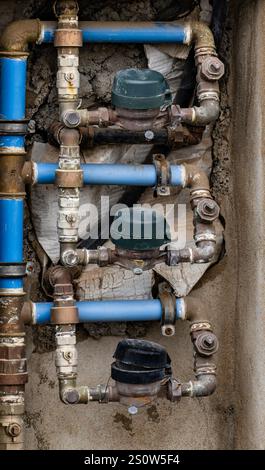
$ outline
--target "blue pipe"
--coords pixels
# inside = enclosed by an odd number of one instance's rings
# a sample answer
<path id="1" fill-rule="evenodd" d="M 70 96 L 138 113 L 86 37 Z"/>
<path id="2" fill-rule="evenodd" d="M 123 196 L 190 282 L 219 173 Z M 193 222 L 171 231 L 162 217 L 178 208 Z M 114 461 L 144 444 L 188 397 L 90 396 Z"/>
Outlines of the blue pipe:
<path id="1" fill-rule="evenodd" d="M 23 224 L 24 204 L 23 199 L 0 199 L 0 263 L 23 263 Z M 21 289 L 23 286 L 23 279 L 21 278 L 13 279 L 15 278 L 0 278 L 0 289 Z"/>
<path id="2" fill-rule="evenodd" d="M 23 279 L 21 278 L 0 278 L 0 289 L 2 290 L 13 289 L 11 290 L 16 289 L 21 290 L 23 287 Z"/>
<path id="3" fill-rule="evenodd" d="M 0 119 L 8 121 L 20 121 L 25 119 L 26 105 L 27 57 L 6 57 L 2 56 L 0 59 Z M 23 263 L 23 227 L 24 205 L 23 199 L 10 199 L 0 198 L 0 263 Z M 0 150 L 3 153 L 13 153 L 24 154 L 25 136 L 9 135 L 7 136 L 0 136 Z M 18 278 L 0 278 L 0 290 L 17 289 L 21 290 L 23 287 L 23 277 Z"/>
<path id="4" fill-rule="evenodd" d="M 147 321 L 157 321 L 161 320 L 162 312 L 162 308 L 160 300 L 128 300 L 96 301 L 89 301 L 77 302 L 77 306 L 79 311 L 79 317 L 80 323 L 95 322 Z M 50 311 L 54 303 L 33 303 L 34 319 L 34 324 L 45 324 L 50 323 Z M 181 299 L 176 299 L 176 320 L 181 319 L 182 318 L 181 311 L 182 310 Z"/>
<path id="5" fill-rule="evenodd" d="M 15 120 L 16 121 L 25 119 L 26 99 L 26 86 L 27 64 L 27 57 L 20 58 L 0 57 L 0 119 L 11 121 Z M 24 136 L 11 136 L 0 136 L 0 149 L 5 148 L 9 149 L 15 148 L 24 150 Z"/>
<path id="6" fill-rule="evenodd" d="M 156 170 L 154 165 L 141 165 L 111 164 L 86 164 L 81 166 L 84 172 L 84 185 L 117 185 L 140 186 L 156 186 L 157 182 L 157 177 Z M 51 184 L 55 183 L 55 175 L 58 165 L 51 163 L 35 163 L 35 182 L 41 184 Z M 182 165 L 171 165 L 171 186 L 185 186 L 185 176 Z"/>
<path id="7" fill-rule="evenodd" d="M 188 42 L 188 29 L 187 27 L 171 23 L 159 22 L 97 22 L 80 22 L 80 28 L 83 33 L 83 39 L 84 43 L 154 43 L 178 43 L 183 44 Z M 47 23 L 43 22 L 43 37 L 42 42 L 47 43 L 53 43 L 56 27 L 56 23 L 49 22 Z"/>
<path id="8" fill-rule="evenodd" d="M 22 199 L 0 199 L 0 263 L 19 263 L 23 262 L 23 208 L 24 204 Z"/>

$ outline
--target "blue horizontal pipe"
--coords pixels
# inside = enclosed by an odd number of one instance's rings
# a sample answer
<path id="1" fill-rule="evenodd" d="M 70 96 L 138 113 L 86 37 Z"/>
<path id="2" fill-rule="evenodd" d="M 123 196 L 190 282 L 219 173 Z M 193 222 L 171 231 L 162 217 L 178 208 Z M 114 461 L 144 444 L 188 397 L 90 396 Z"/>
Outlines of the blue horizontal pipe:
<path id="1" fill-rule="evenodd" d="M 86 164 L 81 166 L 84 172 L 84 185 L 117 185 L 140 186 L 156 186 L 157 182 L 157 177 L 156 170 L 154 165 L 141 165 L 111 164 Z M 43 184 L 53 184 L 55 181 L 55 176 L 58 165 L 51 163 L 39 163 L 35 164 L 36 170 L 35 175 L 36 183 Z M 181 165 L 171 165 L 171 186 L 184 186 L 185 178 Z"/>
<path id="2" fill-rule="evenodd" d="M 171 23 L 159 22 L 92 22 L 80 22 L 79 24 L 83 34 L 83 39 L 84 43 L 154 43 L 187 43 L 187 38 L 188 34 L 187 27 Z M 56 23 L 49 22 L 47 23 L 43 22 L 43 42 L 48 43 L 53 43 L 56 27 Z"/>
<path id="3" fill-rule="evenodd" d="M 106 322 L 139 321 L 157 321 L 161 320 L 162 312 L 162 308 L 160 300 L 128 300 L 96 301 L 89 301 L 77 302 L 77 306 L 79 311 L 79 319 L 80 323 L 95 322 Z M 54 303 L 34 303 L 34 324 L 45 324 L 50 323 L 50 311 Z M 176 319 L 181 319 L 181 310 L 180 299 L 176 299 Z"/>

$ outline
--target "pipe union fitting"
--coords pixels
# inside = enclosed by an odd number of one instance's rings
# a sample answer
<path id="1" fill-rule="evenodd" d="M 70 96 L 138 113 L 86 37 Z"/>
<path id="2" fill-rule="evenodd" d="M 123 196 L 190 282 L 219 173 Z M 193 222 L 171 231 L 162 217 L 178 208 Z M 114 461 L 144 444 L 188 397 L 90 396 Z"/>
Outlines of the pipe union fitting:
<path id="1" fill-rule="evenodd" d="M 200 219 L 204 222 L 211 223 L 213 222 L 219 217 L 220 209 L 217 203 L 212 199 L 208 198 L 204 198 L 198 202 L 196 209 L 196 211 Z"/>
<path id="2" fill-rule="evenodd" d="M 208 57 L 204 60 L 202 61 L 201 68 L 201 73 L 204 78 L 211 81 L 216 81 L 221 79 L 224 74 L 225 70 L 224 65 L 218 57 L 211 56 L 213 57 Z"/>
<path id="3" fill-rule="evenodd" d="M 209 331 L 205 331 L 207 332 L 200 332 L 194 340 L 194 345 L 195 349 L 200 355 L 205 357 L 210 356 L 211 356 L 217 352 L 219 347 L 219 343 L 217 338 L 215 334 Z"/>

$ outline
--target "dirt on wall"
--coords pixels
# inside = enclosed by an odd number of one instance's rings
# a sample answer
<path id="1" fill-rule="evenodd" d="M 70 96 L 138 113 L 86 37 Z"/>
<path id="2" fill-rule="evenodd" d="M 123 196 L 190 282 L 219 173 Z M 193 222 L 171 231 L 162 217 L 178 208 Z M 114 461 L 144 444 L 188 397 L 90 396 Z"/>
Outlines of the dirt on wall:
<path id="1" fill-rule="evenodd" d="M 98 409 L 98 405 L 93 403 L 90 409 L 66 409 L 59 401 L 53 361 L 54 331 L 51 327 L 28 329 L 28 344 L 30 380 L 27 390 L 27 448 L 47 449 L 52 448 L 95 448 L 99 445 L 104 448 L 155 448 L 159 445 L 163 448 L 231 448 L 233 444 L 234 401 L 233 394 L 233 339 L 232 335 L 234 286 L 233 281 L 233 241 L 228 227 L 234 216 L 230 201 L 231 193 L 229 137 L 230 129 L 230 104 L 228 84 L 231 40 L 231 27 L 228 22 L 221 48 L 221 57 L 226 63 L 226 79 L 222 82 L 221 117 L 213 132 L 214 142 L 213 156 L 214 162 L 212 181 L 214 194 L 221 206 L 222 214 L 228 225 L 226 236 L 228 256 L 210 270 L 196 286 L 196 293 L 205 303 L 206 312 L 210 314 L 220 339 L 221 349 L 218 359 L 219 381 L 218 391 L 211 399 L 184 401 L 177 407 L 163 401 L 152 407 L 135 419 L 131 418 L 124 409 L 117 406 Z M 99 341 L 88 340 L 87 332 L 81 327 L 78 332 L 80 384 L 88 380 L 94 384 L 106 381 L 109 373 L 109 362 L 120 335 L 134 336 L 145 335 L 150 339 L 164 343 L 168 348 L 178 375 L 189 378 L 192 373 L 192 360 L 187 327 L 183 325 L 178 326 L 177 336 L 166 343 L 160 337 L 157 325 L 150 325 L 147 329 L 141 325 L 119 325 L 92 327 L 88 333 Z M 144 67 L 148 64 L 142 46 L 92 45 L 81 50 L 81 96 L 84 107 L 96 104 L 109 105 L 112 80 L 116 70 L 127 67 Z M 36 48 L 30 56 L 28 78 L 28 116 L 36 122 L 36 141 L 47 142 L 47 130 L 58 110 L 55 82 L 56 78 L 56 52 L 51 46 L 42 46 L 41 55 Z M 148 20 L 160 18 L 160 12 L 168 1 L 137 1 L 93 0 L 89 2 L 80 1 L 82 20 Z M 0 9 L 9 4 L 10 17 L 4 20 L 25 17 L 39 17 L 48 20 L 54 19 L 50 1 L 3 1 Z M 33 248 L 35 236 L 28 212 L 25 231 L 26 239 L 26 257 L 33 262 L 34 269 L 29 281 L 32 300 L 44 300 L 43 292 L 39 290 L 40 267 Z M 165 421 L 170 429 L 170 436 L 164 436 Z M 48 394 L 50 398 L 48 414 L 45 401 Z M 62 430 L 60 436 L 56 430 L 58 421 Z M 96 436 L 101 436 L 101 443 L 97 441 Z M 226 322 L 222 322 L 225 311 Z M 29 138 L 29 149 L 32 142 Z M 108 338 L 102 336 L 113 335 Z"/>
<path id="2" fill-rule="evenodd" d="M 90 107 L 96 104 L 109 106 L 110 102 L 112 84 L 115 73 L 122 68 L 146 67 L 146 60 L 142 46 L 132 45 L 127 46 L 107 45 L 91 45 L 80 50 L 80 68 L 81 80 L 80 97 L 83 107 Z M 28 89 L 28 114 L 36 123 L 36 138 L 42 140 L 47 138 L 47 131 L 54 118 L 58 113 L 56 82 L 56 50 L 48 46 L 42 48 L 42 54 L 38 53 L 37 49 L 30 55 Z M 152 8 L 150 0 L 138 2 L 125 2 L 121 1 L 117 2 L 88 2 L 84 2 L 84 6 L 80 3 L 81 18 L 85 20 L 133 20 L 154 19 L 156 11 Z M 24 8 L 24 16 L 31 17 L 43 17 L 47 19 L 55 19 L 50 7 L 46 7 L 47 1 L 31 2 Z"/>
<path id="3" fill-rule="evenodd" d="M 81 81 L 80 96 L 82 107 L 91 107 L 97 105 L 109 106 L 113 79 L 117 71 L 126 68 L 145 68 L 147 64 L 143 46 L 131 45 L 91 45 L 80 50 L 80 77 Z M 55 48 L 48 46 L 43 46 L 41 55 L 37 49 L 33 50 L 29 60 L 27 96 L 27 116 L 34 121 L 35 133 L 33 139 L 29 138 L 27 147 L 30 149 L 34 141 L 46 142 L 48 129 L 58 114 L 58 107 L 56 83 L 57 55 Z M 147 1 L 126 3 L 126 9 L 124 1 L 116 2 L 89 2 L 89 7 L 87 2 L 80 3 L 81 19 L 100 20 L 149 20 L 155 18 L 157 11 L 151 5 L 151 1 Z M 142 336 L 146 331 L 146 327 L 140 323 L 136 324 L 125 324 L 97 325 L 91 325 L 85 330 L 79 326 L 78 340 L 82 340 L 87 334 L 97 339 L 103 335 L 116 335 L 121 336 L 126 335 L 134 337 Z M 26 258 L 31 260 L 34 267 L 29 284 L 31 299 L 36 301 L 45 298 L 39 288 L 40 267 L 32 249 L 32 241 L 36 240 L 31 224 L 31 230 L 27 236 Z M 55 348 L 53 327 L 34 328 L 33 337 L 36 352 L 41 353 L 51 350 Z M 54 13 L 46 1 L 38 2 L 33 1 L 24 6 L 24 17 L 37 17 L 54 20 Z M 28 221 L 30 224 L 30 213 L 28 213 Z M 18 8 L 16 16 L 20 17 Z"/>

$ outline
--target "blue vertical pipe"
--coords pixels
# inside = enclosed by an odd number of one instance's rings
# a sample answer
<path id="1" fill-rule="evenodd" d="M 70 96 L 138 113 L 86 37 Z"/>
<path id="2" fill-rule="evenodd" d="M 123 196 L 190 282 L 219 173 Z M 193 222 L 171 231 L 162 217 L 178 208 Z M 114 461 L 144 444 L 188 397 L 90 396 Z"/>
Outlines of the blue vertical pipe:
<path id="1" fill-rule="evenodd" d="M 27 63 L 27 57 L 18 58 L 2 57 L 0 59 L 0 119 L 11 121 L 17 121 L 25 119 L 26 97 L 26 85 Z M 16 148 L 24 150 L 24 136 L 11 136 L 0 136 L 0 149 L 6 148 L 11 149 Z"/>
<path id="2" fill-rule="evenodd" d="M 157 183 L 157 177 L 156 170 L 154 165 L 138 165 L 112 164 L 83 164 L 82 168 L 84 172 L 84 185 L 117 185 L 140 186 L 149 186 L 154 187 Z M 51 163 L 35 163 L 35 173 L 36 183 L 41 184 L 53 184 L 55 181 L 55 175 L 58 165 Z M 171 165 L 171 186 L 185 186 L 185 176 L 182 165 Z"/>
<path id="3" fill-rule="evenodd" d="M 83 39 L 84 43 L 155 43 L 181 43 L 179 44 L 188 43 L 189 37 L 188 27 L 184 25 L 171 23 L 161 22 L 98 22 L 88 21 L 79 23 L 81 29 L 83 33 Z M 53 43 L 56 27 L 56 22 L 43 22 L 42 25 L 43 31 L 42 38 L 42 42 L 49 43 Z"/>
<path id="4" fill-rule="evenodd" d="M 23 217 L 24 213 L 23 206 L 23 199 L 0 199 L 0 263 L 12 264 L 13 263 L 23 263 Z M 22 278 L 0 278 L 0 289 L 21 289 L 23 286 L 23 282 Z"/>
<path id="5" fill-rule="evenodd" d="M 0 263 L 23 263 L 23 199 L 0 199 Z"/>
<path id="6" fill-rule="evenodd" d="M 27 57 L 1 57 L 0 59 L 0 119 L 11 122 L 16 121 L 20 121 L 25 119 L 26 100 L 26 89 Z M 19 198 L 12 199 L 0 198 L 0 263 L 23 263 L 23 211 L 24 204 L 23 199 Z M 3 154 L 24 153 L 24 136 L 10 135 L 6 136 L 0 136 L 0 152 Z M 23 279 L 21 278 L 0 278 L 0 289 L 23 289 Z"/>
<path id="7" fill-rule="evenodd" d="M 110 322 L 133 321 L 157 321 L 161 320 L 162 314 L 162 308 L 160 300 L 156 299 L 149 300 L 127 300 L 95 301 L 87 301 L 77 302 L 77 306 L 79 311 L 79 319 L 80 323 L 93 322 Z M 47 303 L 33 303 L 34 321 L 35 324 L 46 324 L 50 322 L 50 311 L 54 303 Z M 177 320 L 182 318 L 181 305 L 180 299 L 176 299 L 176 320 Z"/>

